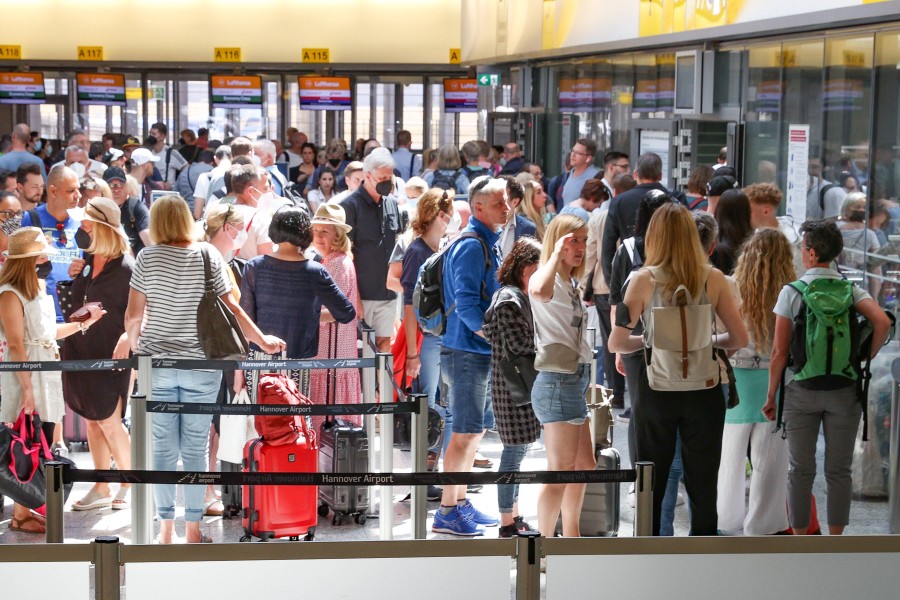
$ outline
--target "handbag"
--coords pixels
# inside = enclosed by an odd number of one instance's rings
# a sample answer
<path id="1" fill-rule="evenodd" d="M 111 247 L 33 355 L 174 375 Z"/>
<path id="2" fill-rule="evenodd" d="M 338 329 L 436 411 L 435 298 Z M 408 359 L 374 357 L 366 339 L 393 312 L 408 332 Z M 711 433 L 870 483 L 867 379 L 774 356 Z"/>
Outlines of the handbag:
<path id="1" fill-rule="evenodd" d="M 218 455 L 221 460 L 236 464 L 241 464 L 245 445 L 249 440 L 259 437 L 254 426 L 254 415 L 221 415 L 219 426 L 219 444 Z M 252 403 L 246 388 L 234 395 L 231 404 L 251 405 Z"/>
<path id="2" fill-rule="evenodd" d="M 49 461 L 63 462 L 74 468 L 74 462 L 52 454 L 41 429 L 40 419 L 35 415 L 26 415 L 23 410 L 11 428 L 0 422 L 0 492 L 14 501 L 30 509 L 38 509 L 46 503 L 46 482 L 44 472 L 44 464 Z M 64 497 L 67 499 L 72 487 L 71 483 L 64 485 Z"/>
<path id="3" fill-rule="evenodd" d="M 534 362 L 534 367 L 539 371 L 545 371 L 557 373 L 574 374 L 578 368 L 580 356 L 578 351 L 564 344 L 556 343 L 544 345 L 538 348 Z"/>
<path id="4" fill-rule="evenodd" d="M 205 280 L 205 287 L 204 294 L 199 303 L 197 315 L 197 328 L 200 345 L 206 358 L 213 360 L 231 360 L 242 359 L 249 353 L 249 347 L 235 316 L 221 298 L 216 294 L 212 278 L 211 260 L 207 248 L 200 246 L 204 264 Z"/>
<path id="5" fill-rule="evenodd" d="M 516 355 L 511 358 L 499 360 L 499 365 L 513 404 L 518 407 L 525 406 L 531 403 L 531 393 L 537 374 L 535 366 L 535 355 Z"/>

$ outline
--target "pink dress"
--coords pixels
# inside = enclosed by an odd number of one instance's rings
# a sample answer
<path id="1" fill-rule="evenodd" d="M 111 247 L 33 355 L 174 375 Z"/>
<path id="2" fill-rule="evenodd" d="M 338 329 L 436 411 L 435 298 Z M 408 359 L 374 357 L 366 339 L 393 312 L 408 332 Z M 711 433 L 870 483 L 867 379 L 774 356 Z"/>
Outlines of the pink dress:
<path id="1" fill-rule="evenodd" d="M 314 404 L 357 404 L 362 402 L 359 369 L 341 369 L 331 370 L 317 369 L 310 372 L 309 397 Z M 345 358 L 358 358 L 357 338 L 357 319 L 345 324 L 333 323 L 320 323 L 318 352 L 314 359 Z M 356 273 L 351 255 L 338 252 L 332 252 L 323 259 L 323 264 L 339 288 L 355 307 L 359 305 Z M 362 424 L 362 415 L 348 415 L 339 417 L 358 426 Z M 325 420 L 324 416 L 312 416 L 312 423 L 315 431 L 320 433 L 322 424 Z"/>

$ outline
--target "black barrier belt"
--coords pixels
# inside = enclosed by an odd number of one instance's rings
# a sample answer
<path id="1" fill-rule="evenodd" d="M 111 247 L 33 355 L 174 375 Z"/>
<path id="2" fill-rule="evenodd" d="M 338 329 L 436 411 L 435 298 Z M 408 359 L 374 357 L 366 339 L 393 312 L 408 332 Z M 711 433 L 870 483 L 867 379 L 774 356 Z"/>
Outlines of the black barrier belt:
<path id="1" fill-rule="evenodd" d="M 150 413 L 185 414 L 240 415 L 244 416 L 255 415 L 273 416 L 296 415 L 329 415 L 333 416 L 348 415 L 402 414 L 417 414 L 419 404 L 415 402 L 346 404 L 332 405 L 313 405 L 307 404 L 301 405 L 213 404 L 158 402 L 151 401 L 146 404 L 146 410 Z"/>
<path id="2" fill-rule="evenodd" d="M 151 363 L 152 368 L 173 369 L 201 369 L 230 370 L 235 369 L 253 371 L 275 371 L 321 369 L 358 369 L 375 367 L 375 359 L 371 358 L 355 359 L 291 360 L 214 360 L 154 358 Z"/>
<path id="3" fill-rule="evenodd" d="M 104 371 L 116 369 L 129 369 L 136 368 L 137 361 L 133 358 L 129 359 L 114 360 L 110 359 L 84 360 L 43 361 L 23 362 L 0 362 L 0 371 Z"/>
<path id="4" fill-rule="evenodd" d="M 88 470 L 64 467 L 65 483 L 91 482 L 142 484 L 233 485 L 307 485 L 402 486 L 425 485 L 512 484 L 623 483 L 636 481 L 636 470 L 627 470 L 495 472 L 474 473 L 468 472 L 441 473 L 437 472 L 399 473 L 357 473 L 353 474 L 337 473 L 267 473 L 215 472 Z"/>

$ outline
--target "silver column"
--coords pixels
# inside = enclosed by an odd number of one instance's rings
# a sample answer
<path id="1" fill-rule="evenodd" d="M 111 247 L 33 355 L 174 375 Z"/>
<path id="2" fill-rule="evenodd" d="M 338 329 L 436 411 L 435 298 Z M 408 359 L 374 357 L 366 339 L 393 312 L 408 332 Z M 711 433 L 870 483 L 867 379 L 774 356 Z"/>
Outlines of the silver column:
<path id="1" fill-rule="evenodd" d="M 393 414 L 380 414 L 380 473 L 389 474 L 393 472 Z M 389 353 L 378 353 L 377 358 L 379 385 L 379 403 L 388 403 L 393 401 L 393 355 Z M 393 486 L 381 486 L 379 509 L 381 540 L 393 540 Z"/>
<path id="2" fill-rule="evenodd" d="M 427 468 L 428 446 L 428 419 L 429 415 L 427 394 L 411 394 L 406 398 L 411 402 L 417 403 L 418 413 L 412 415 L 411 440 L 412 466 L 414 472 L 425 472 Z M 414 539 L 426 539 L 427 501 L 427 486 L 412 486 L 410 491 L 411 495 L 411 508 L 412 534 Z"/>
<path id="3" fill-rule="evenodd" d="M 516 589 L 516 600 L 537 600 L 541 597 L 540 574 L 540 566 L 542 555 L 542 544 L 543 538 L 538 531 L 519 533 L 516 539 L 517 560 Z"/>
<path id="4" fill-rule="evenodd" d="M 119 552 L 121 545 L 118 538 L 113 536 L 102 536 L 96 538 L 92 543 L 94 551 L 94 557 L 93 562 L 95 570 L 95 600 L 119 600 L 121 595 L 120 584 L 120 565 Z"/>
<path id="5" fill-rule="evenodd" d="M 635 464 L 637 472 L 637 479 L 635 483 L 635 512 L 634 516 L 635 528 L 635 536 L 652 536 L 653 526 L 654 463 L 645 461 L 639 461 Z"/>
<path id="6" fill-rule="evenodd" d="M 48 461 L 44 466 L 45 484 L 46 514 L 45 539 L 47 543 L 64 543 L 64 488 L 63 475 L 65 466 L 62 462 Z"/>
<path id="7" fill-rule="evenodd" d="M 151 356 L 138 356 L 138 393 L 132 396 L 131 417 L 131 452 L 132 470 L 151 470 L 152 442 L 151 416 L 146 409 L 147 403 L 152 401 L 152 387 Z M 144 484 L 134 484 L 131 491 L 132 512 L 132 542 L 136 544 L 151 544 L 153 537 L 153 514 L 154 508 L 151 486 Z"/>
<path id="8" fill-rule="evenodd" d="M 900 533 L 900 357 L 892 362 L 892 373 L 894 384 L 891 407 L 890 451 L 889 456 L 889 531 L 893 534 Z M 867 443 L 874 443 L 872 440 Z"/>

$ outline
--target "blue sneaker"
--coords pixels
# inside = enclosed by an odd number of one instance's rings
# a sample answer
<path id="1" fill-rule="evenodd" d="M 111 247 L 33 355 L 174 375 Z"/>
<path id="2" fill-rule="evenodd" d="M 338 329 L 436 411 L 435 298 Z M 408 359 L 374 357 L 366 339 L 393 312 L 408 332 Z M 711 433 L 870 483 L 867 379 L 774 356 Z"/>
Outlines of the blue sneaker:
<path id="1" fill-rule="evenodd" d="M 432 528 L 433 532 L 450 534 L 454 535 L 471 537 L 484 535 L 484 528 L 473 522 L 469 515 L 465 514 L 455 507 L 448 515 L 442 515 L 439 510 L 435 512 Z"/>
<path id="2" fill-rule="evenodd" d="M 499 525 L 499 520 L 484 513 L 475 508 L 470 500 L 466 499 L 466 503 L 459 509 L 460 512 L 468 517 L 476 524 L 491 527 Z"/>

